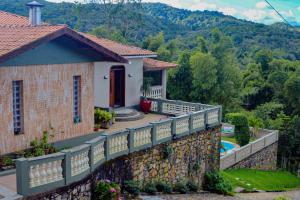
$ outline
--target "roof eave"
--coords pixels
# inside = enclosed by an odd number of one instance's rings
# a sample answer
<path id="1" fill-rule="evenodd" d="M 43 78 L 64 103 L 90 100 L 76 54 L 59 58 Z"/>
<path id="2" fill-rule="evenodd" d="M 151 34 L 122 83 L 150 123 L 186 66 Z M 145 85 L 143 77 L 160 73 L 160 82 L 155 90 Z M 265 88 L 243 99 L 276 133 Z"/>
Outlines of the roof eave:
<path id="1" fill-rule="evenodd" d="M 129 63 L 129 61 L 125 58 L 120 55 L 113 52 L 96 43 L 85 37 L 73 30 L 68 28 L 67 26 L 62 26 L 62 28 L 47 35 L 43 37 L 37 39 L 31 42 L 5 54 L 1 56 L 0 57 L 0 63 L 4 62 L 31 49 L 32 49 L 44 43 L 46 43 L 63 35 L 66 35 L 71 37 L 76 40 L 78 40 L 91 47 L 97 51 L 98 53 L 102 53 L 103 54 L 108 58 L 112 59 L 112 61 L 122 63 Z"/>

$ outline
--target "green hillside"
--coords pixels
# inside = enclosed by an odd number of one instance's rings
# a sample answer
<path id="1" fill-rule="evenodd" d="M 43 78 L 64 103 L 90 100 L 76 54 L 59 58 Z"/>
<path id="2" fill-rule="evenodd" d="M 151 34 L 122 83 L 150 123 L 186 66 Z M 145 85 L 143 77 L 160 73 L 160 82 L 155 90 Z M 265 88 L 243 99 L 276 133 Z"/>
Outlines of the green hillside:
<path id="1" fill-rule="evenodd" d="M 217 12 L 205 11 L 192 11 L 174 8 L 161 3 L 144 3 L 135 7 L 128 5 L 122 8 L 110 8 L 109 21 L 105 16 L 104 7 L 99 5 L 89 4 L 76 5 L 71 3 L 51 3 L 41 0 L 39 1 L 46 5 L 43 9 L 43 19 L 48 22 L 58 24 L 67 24 L 71 27 L 87 33 L 98 26 L 106 25 L 119 31 L 122 36 L 130 43 L 141 45 L 147 36 L 151 35 L 155 35 L 160 32 L 164 32 L 166 40 L 180 38 L 180 44 L 179 48 L 184 49 L 188 48 L 191 49 L 196 46 L 195 40 L 197 36 L 202 35 L 204 38 L 209 39 L 209 34 L 213 28 L 217 28 L 227 35 L 231 36 L 237 49 L 237 57 L 244 63 L 248 61 L 243 61 L 245 57 L 252 56 L 258 49 L 265 48 L 272 50 L 276 57 L 284 58 L 292 60 L 300 59 L 300 33 L 295 29 L 291 29 L 280 23 L 269 26 L 238 19 Z M 22 15 L 27 16 L 27 9 L 25 5 L 29 0 L 0 0 L 0 9 Z"/>

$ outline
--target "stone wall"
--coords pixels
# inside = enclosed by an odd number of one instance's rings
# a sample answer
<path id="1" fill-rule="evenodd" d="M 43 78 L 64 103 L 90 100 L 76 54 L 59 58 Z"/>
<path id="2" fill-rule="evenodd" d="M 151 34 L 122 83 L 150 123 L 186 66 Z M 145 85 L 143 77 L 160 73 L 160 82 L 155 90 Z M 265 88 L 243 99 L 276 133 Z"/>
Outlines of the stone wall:
<path id="1" fill-rule="evenodd" d="M 0 67 L 0 128 L 1 132 L 0 137 L 0 154 L 4 154 L 28 148 L 30 142 L 36 137 L 41 138 L 43 131 L 47 131 L 54 136 L 49 138 L 51 142 L 63 140 L 89 133 L 93 131 L 94 105 L 94 77 L 93 75 L 94 67 L 93 63 L 82 63 L 80 64 L 41 65 L 18 67 Z M 23 80 L 24 134 L 18 135 L 14 135 L 13 127 L 12 84 L 13 80 Z M 84 108 L 81 114 L 82 122 L 78 124 L 74 124 L 73 117 L 73 76 L 81 75 L 81 104 Z"/>
<path id="2" fill-rule="evenodd" d="M 230 169 L 246 168 L 264 170 L 276 170 L 277 162 L 277 154 L 278 142 L 276 142 L 269 146 L 246 158 L 229 168 Z"/>
<path id="3" fill-rule="evenodd" d="M 81 181 L 66 187 L 61 188 L 57 190 L 35 196 L 27 199 L 62 199 L 64 200 L 75 199 L 87 200 L 92 198 L 92 191 L 96 182 L 100 180 L 107 179 L 121 184 L 126 180 L 135 180 L 144 184 L 150 181 L 159 180 L 167 181 L 173 184 L 181 180 L 193 180 L 201 186 L 202 185 L 205 172 L 214 169 L 219 169 L 220 160 L 219 147 L 221 138 L 220 127 L 214 129 L 205 131 L 187 136 L 173 141 L 168 144 L 161 144 L 147 150 L 137 152 L 109 161 L 98 168 L 93 174 Z M 165 158 L 163 152 L 167 146 L 172 147 L 173 152 L 169 157 Z"/>

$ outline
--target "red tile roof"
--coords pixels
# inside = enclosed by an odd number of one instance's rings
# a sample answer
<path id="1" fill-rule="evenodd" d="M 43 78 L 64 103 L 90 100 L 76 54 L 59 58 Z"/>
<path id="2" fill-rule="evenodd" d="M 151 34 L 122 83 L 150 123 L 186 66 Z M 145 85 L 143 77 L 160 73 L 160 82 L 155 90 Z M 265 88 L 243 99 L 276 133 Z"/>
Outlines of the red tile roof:
<path id="1" fill-rule="evenodd" d="M 2 11 L 0 11 L 0 26 L 11 25 L 29 25 L 29 21 L 27 17 L 25 17 L 21 16 L 6 12 Z"/>
<path id="2" fill-rule="evenodd" d="M 37 40 L 57 31 L 65 28 L 67 26 L 51 26 L 45 25 L 35 27 L 31 26 L 19 26 L 8 25 L 4 26 L 0 26 L 0 57 L 11 52 L 21 48 L 22 47 L 26 45 L 28 45 L 36 41 Z"/>
<path id="3" fill-rule="evenodd" d="M 99 38 L 95 36 L 88 34 L 82 33 L 84 36 L 97 43 L 103 46 L 120 55 L 125 56 L 156 56 L 157 54 L 157 53 L 147 50 L 142 49 L 138 47 L 127 45 L 122 44 L 117 42 L 102 38 Z"/>
<path id="4" fill-rule="evenodd" d="M 144 60 L 144 68 L 147 70 L 159 70 L 164 69 L 173 68 L 177 67 L 177 64 L 168 62 L 160 61 L 154 59 L 146 58 Z"/>
<path id="5" fill-rule="evenodd" d="M 50 25 L 45 23 L 41 25 L 37 26 L 32 26 L 28 25 L 29 21 L 28 18 L 24 17 L 1 11 L 0 12 L 0 63 L 23 52 L 29 49 L 33 48 L 42 43 L 49 41 L 58 37 L 65 34 L 71 37 L 84 43 L 103 55 L 108 61 L 114 61 L 118 62 L 127 63 L 128 61 L 124 58 L 118 54 L 101 45 L 96 43 L 76 32 L 70 29 L 65 25 Z"/>

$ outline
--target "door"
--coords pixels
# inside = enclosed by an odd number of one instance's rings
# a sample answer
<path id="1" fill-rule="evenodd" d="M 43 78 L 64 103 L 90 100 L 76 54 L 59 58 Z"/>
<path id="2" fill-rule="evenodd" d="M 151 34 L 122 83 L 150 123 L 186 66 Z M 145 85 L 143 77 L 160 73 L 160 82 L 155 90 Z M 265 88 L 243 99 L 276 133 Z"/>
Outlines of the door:
<path id="1" fill-rule="evenodd" d="M 118 67 L 112 67 L 110 73 L 110 107 L 120 107 L 125 106 L 125 71 L 124 67 L 120 66 L 116 66 Z"/>
<path id="2" fill-rule="evenodd" d="M 115 74 L 113 70 L 111 70 L 110 73 L 110 107 L 114 107 L 115 103 Z"/>

